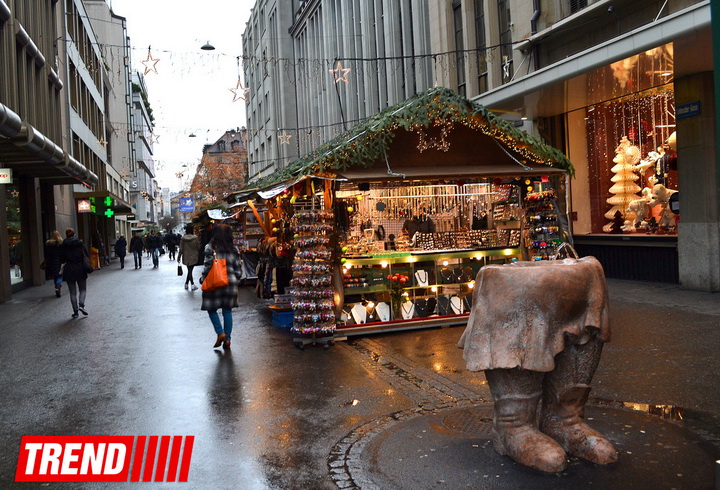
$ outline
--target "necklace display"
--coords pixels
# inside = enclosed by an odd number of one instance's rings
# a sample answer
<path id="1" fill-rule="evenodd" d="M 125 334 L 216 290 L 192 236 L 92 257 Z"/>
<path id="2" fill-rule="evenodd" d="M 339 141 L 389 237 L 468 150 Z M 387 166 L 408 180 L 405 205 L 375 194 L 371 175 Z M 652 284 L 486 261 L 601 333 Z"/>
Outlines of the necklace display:
<path id="1" fill-rule="evenodd" d="M 406 303 L 401 303 L 401 310 L 403 319 L 411 319 L 414 315 L 415 309 L 415 305 L 411 302 L 404 302 Z"/>
<path id="2" fill-rule="evenodd" d="M 463 304 L 461 299 L 457 296 L 454 296 L 450 298 L 450 305 L 452 309 L 455 314 L 462 314 L 463 312 Z"/>
<path id="3" fill-rule="evenodd" d="M 445 284 L 449 284 L 453 282 L 453 271 L 449 269 L 445 268 L 440 270 L 440 274 L 442 279 L 442 283 Z"/>
<path id="4" fill-rule="evenodd" d="M 416 281 L 418 286 L 424 287 L 428 286 L 428 283 L 429 275 L 428 271 L 423 270 L 419 270 L 415 272 Z"/>
<path id="5" fill-rule="evenodd" d="M 362 324 L 366 323 L 367 319 L 367 311 L 366 307 L 361 304 L 355 304 L 351 310 L 353 318 L 357 324 Z"/>
<path id="6" fill-rule="evenodd" d="M 377 314 L 380 321 L 384 322 L 390 320 L 390 308 L 388 304 L 384 302 L 381 302 L 376 305 L 375 310 Z"/>

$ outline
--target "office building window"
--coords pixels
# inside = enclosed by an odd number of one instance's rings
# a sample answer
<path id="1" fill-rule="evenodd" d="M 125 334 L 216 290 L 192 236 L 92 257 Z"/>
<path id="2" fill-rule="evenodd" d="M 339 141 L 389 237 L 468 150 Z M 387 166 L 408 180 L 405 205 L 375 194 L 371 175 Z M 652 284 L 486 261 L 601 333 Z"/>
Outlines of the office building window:
<path id="1" fill-rule="evenodd" d="M 478 78 L 478 93 L 483 93 L 488 90 L 487 75 L 487 61 L 485 24 L 484 5 L 484 0 L 474 0 L 475 24 L 476 45 L 477 51 L 476 55 Z"/>
<path id="2" fill-rule="evenodd" d="M 510 8 L 510 0 L 498 0 L 498 8 L 500 52 L 501 74 L 501 79 L 503 84 L 512 80 L 513 72 L 512 49 L 512 28 Z"/>
<path id="3" fill-rule="evenodd" d="M 466 94 L 465 57 L 463 33 L 463 23 L 461 5 L 461 0 L 454 0 L 453 5 L 453 13 L 455 40 L 456 58 L 457 90 L 458 94 L 465 96 Z"/>

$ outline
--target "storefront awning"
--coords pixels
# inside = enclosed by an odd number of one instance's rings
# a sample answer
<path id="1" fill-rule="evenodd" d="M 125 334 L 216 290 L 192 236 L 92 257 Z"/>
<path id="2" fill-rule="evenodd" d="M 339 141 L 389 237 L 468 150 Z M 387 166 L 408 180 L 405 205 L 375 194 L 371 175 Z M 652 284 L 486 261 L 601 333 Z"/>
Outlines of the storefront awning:
<path id="1" fill-rule="evenodd" d="M 641 52 L 676 40 L 685 36 L 696 36 L 699 31 L 710 27 L 710 1 L 698 3 L 615 38 L 557 62 L 478 96 L 472 100 L 493 110 L 512 111 L 519 107 L 524 107 L 523 97 L 557 85 L 614 61 L 623 59 Z M 527 41 L 528 45 L 535 43 L 542 43 L 542 37 L 550 34 L 541 32 Z M 531 117 L 544 114 L 534 114 L 527 112 L 528 106 L 524 115 Z M 568 97 L 563 94 L 561 98 L 564 103 Z M 547 95 L 543 94 L 542 100 L 548 99 Z"/>
<path id="2" fill-rule="evenodd" d="M 11 168 L 15 175 L 33 177 L 59 184 L 75 184 L 80 183 L 89 187 L 98 184 L 98 177 L 74 158 L 66 153 L 62 148 L 31 125 L 24 121 L 15 113 L 4 105 L 0 103 L 0 151 L 3 161 L 3 166 Z"/>

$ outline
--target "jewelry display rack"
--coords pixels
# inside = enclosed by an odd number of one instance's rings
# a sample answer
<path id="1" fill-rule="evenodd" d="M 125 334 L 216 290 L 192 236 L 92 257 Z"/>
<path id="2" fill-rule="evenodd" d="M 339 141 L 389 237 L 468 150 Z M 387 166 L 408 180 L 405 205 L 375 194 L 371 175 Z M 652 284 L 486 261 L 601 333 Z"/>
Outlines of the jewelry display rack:
<path id="1" fill-rule="evenodd" d="M 301 336 L 293 338 L 294 346 L 303 349 L 306 344 L 323 344 L 327 349 L 334 339 L 336 320 L 334 309 L 334 291 L 332 287 L 332 251 L 333 213 L 326 210 L 316 210 L 314 201 L 311 209 L 298 209 L 292 218 L 292 226 L 295 234 L 294 243 L 297 250 L 293 263 L 292 295 L 293 321 L 292 332 Z"/>

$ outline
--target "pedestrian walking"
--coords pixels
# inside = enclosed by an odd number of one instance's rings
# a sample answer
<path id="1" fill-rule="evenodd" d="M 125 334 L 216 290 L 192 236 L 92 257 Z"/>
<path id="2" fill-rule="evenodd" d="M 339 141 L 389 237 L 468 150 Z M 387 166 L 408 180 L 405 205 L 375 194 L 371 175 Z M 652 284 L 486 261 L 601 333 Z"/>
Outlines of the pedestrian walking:
<path id="1" fill-rule="evenodd" d="M 188 289 L 190 284 L 193 291 L 198 289 L 194 282 L 193 275 L 193 269 L 197 264 L 200 256 L 201 244 L 199 238 L 194 233 L 193 224 L 188 224 L 185 228 L 186 233 L 180 240 L 179 253 L 178 251 L 177 262 L 184 264 L 187 268 L 187 275 L 184 286 L 186 290 Z"/>
<path id="2" fill-rule="evenodd" d="M 125 235 L 121 235 L 116 241 L 114 247 L 116 256 L 118 256 L 120 260 L 121 269 L 124 269 L 124 263 L 127 250 L 127 242 L 124 236 Z"/>
<path id="3" fill-rule="evenodd" d="M 216 224 L 212 233 L 212 238 L 204 250 L 204 267 L 200 282 L 204 281 L 214 264 L 214 259 L 225 259 L 228 279 L 228 285 L 211 291 L 203 291 L 201 309 L 207 311 L 216 333 L 217 337 L 214 348 L 221 346 L 225 349 L 229 349 L 231 344 L 231 336 L 233 324 L 232 308 L 238 306 L 238 285 L 241 278 L 241 268 L 239 252 L 233 243 L 232 229 L 227 225 Z M 221 322 L 217 310 L 222 309 L 223 322 Z"/>
<path id="4" fill-rule="evenodd" d="M 133 254 L 134 258 L 135 269 L 142 268 L 142 260 L 143 256 L 144 244 L 142 239 L 139 235 L 137 231 L 134 231 L 130 243 L 130 250 Z"/>
<path id="5" fill-rule="evenodd" d="M 59 231 L 56 230 L 52 232 L 50 239 L 46 241 L 44 251 L 45 260 L 44 262 L 46 275 L 52 277 L 54 281 L 55 293 L 56 297 L 61 297 L 62 276 L 61 269 L 63 258 L 63 253 L 62 246 L 63 240 Z"/>
<path id="6" fill-rule="evenodd" d="M 164 242 L 168 250 L 169 260 L 175 260 L 176 252 L 178 244 L 177 238 L 175 234 L 169 231 L 164 238 Z"/>
<path id="7" fill-rule="evenodd" d="M 146 253 L 146 258 L 149 259 L 150 259 L 150 250 L 147 245 L 148 234 L 146 232 L 142 237 L 143 247 Z"/>
<path id="8" fill-rule="evenodd" d="M 63 256 L 63 280 L 67 283 L 70 294 L 70 298 L 73 311 L 72 317 L 77 319 L 79 310 L 83 315 L 88 315 L 85 304 L 87 285 L 87 273 L 84 267 L 84 257 L 89 255 L 87 248 L 84 243 L 75 236 L 75 230 L 71 228 L 66 228 L 66 239 L 62 242 Z"/>
<path id="9" fill-rule="evenodd" d="M 147 238 L 147 247 L 149 250 L 152 257 L 153 268 L 159 268 L 159 250 L 162 245 L 162 240 L 160 236 L 156 234 L 156 230 L 151 230 L 150 234 Z"/>

